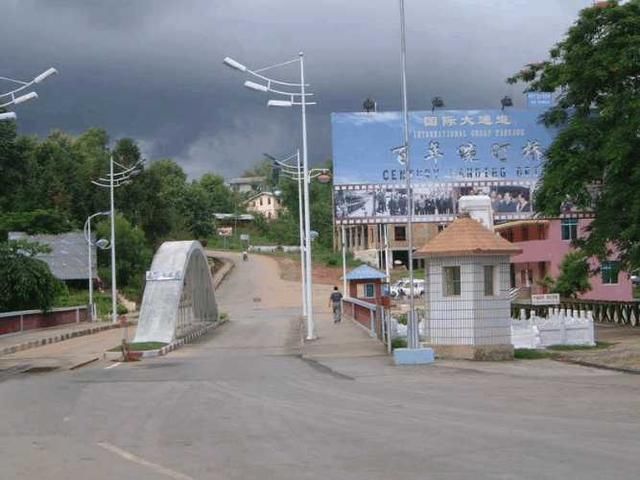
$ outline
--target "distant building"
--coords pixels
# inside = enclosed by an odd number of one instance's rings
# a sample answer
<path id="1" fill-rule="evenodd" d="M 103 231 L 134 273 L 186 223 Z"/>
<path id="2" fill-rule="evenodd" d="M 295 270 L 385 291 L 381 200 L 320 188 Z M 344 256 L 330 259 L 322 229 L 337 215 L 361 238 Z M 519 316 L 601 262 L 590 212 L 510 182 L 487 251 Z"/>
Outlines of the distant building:
<path id="1" fill-rule="evenodd" d="M 245 177 L 233 178 L 227 181 L 227 185 L 235 192 L 242 194 L 254 194 L 263 190 L 266 182 L 266 178 L 261 176 L 256 176 L 252 177 Z"/>
<path id="2" fill-rule="evenodd" d="M 384 232 L 385 225 L 366 224 L 344 226 L 346 250 L 362 260 L 377 265 L 380 269 L 384 269 L 385 261 L 385 254 L 384 247 L 385 243 Z M 392 266 L 397 260 L 405 266 L 408 266 L 408 254 L 407 223 L 387 224 L 390 258 Z M 434 223 L 413 223 L 413 240 L 414 248 L 425 243 L 446 226 Z M 342 244 L 342 226 L 336 226 L 334 249 L 339 250 Z M 414 258 L 414 268 L 424 268 L 424 259 Z"/>
<path id="3" fill-rule="evenodd" d="M 523 220 L 505 223 L 495 227 L 495 231 L 507 240 L 515 244 L 522 249 L 522 253 L 511 258 L 511 286 L 521 289 L 521 298 L 536 294 L 548 293 L 542 281 L 547 275 L 556 279 L 560 272 L 560 265 L 565 255 L 573 249 L 571 242 L 581 236 L 592 220 L 568 213 L 560 218 Z M 592 289 L 582 294 L 580 298 L 591 300 L 626 301 L 633 301 L 633 288 L 629 274 L 620 270 L 619 262 L 613 258 L 601 264 L 594 258 L 589 260 L 591 268 L 599 268 L 599 273 L 589 278 Z"/>
<path id="4" fill-rule="evenodd" d="M 247 211 L 262 214 L 266 219 L 271 220 L 277 219 L 281 210 L 284 208 L 280 199 L 271 192 L 261 192 L 251 197 L 243 203 L 246 205 Z"/>
<path id="5" fill-rule="evenodd" d="M 9 232 L 9 240 L 25 240 L 31 242 L 36 242 L 47 246 L 51 249 L 50 253 L 40 254 L 36 257 L 47 263 L 53 275 L 57 278 L 64 281 L 83 280 L 87 280 L 89 274 L 88 269 L 88 246 L 86 241 L 82 232 L 71 232 L 54 235 L 38 234 L 40 235 L 28 235 L 22 232 Z M 96 257 L 96 248 L 92 245 L 92 266 L 93 278 L 97 278 Z"/>

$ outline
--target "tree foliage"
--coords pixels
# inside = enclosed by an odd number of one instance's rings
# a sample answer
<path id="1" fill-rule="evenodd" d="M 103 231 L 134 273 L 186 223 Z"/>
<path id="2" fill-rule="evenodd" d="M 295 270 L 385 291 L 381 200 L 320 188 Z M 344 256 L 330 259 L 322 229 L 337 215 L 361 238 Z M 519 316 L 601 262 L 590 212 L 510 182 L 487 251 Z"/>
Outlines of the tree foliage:
<path id="1" fill-rule="evenodd" d="M 543 119 L 547 125 L 559 127 L 559 133 L 549 149 L 541 183 L 536 195 L 536 208 L 548 215 L 557 215 L 567 199 L 583 210 L 593 208 L 595 218 L 581 246 L 586 254 L 604 258 L 617 251 L 624 269 L 631 270 L 640 268 L 640 167 L 638 163 L 640 145 L 640 0 L 632 0 L 623 4 L 616 1 L 600 2 L 582 11 L 564 39 L 551 49 L 549 60 L 540 63 L 530 64 L 509 80 L 513 83 L 523 81 L 528 83 L 528 91 L 557 92 L 557 105 L 544 114 Z"/>
<path id="2" fill-rule="evenodd" d="M 43 261 L 34 257 L 38 254 L 48 252 L 47 248 L 37 244 L 23 241 L 0 242 L 0 311 L 9 311 L 33 309 L 48 310 L 53 304 L 54 300 L 64 289 L 64 285 L 53 276 L 47 264 Z"/>
<path id="3" fill-rule="evenodd" d="M 563 259 L 560 266 L 560 274 L 553 284 L 552 291 L 566 298 L 577 298 L 578 295 L 591 289 L 591 285 L 589 280 L 590 270 L 587 256 L 581 250 L 576 250 L 568 253 Z"/>

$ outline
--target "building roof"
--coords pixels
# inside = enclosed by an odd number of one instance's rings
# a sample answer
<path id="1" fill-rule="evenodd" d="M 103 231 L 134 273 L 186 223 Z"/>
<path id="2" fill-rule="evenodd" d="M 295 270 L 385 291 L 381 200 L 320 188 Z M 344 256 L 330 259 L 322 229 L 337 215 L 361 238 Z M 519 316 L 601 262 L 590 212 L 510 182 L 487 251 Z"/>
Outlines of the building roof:
<path id="1" fill-rule="evenodd" d="M 430 240 L 416 252 L 416 256 L 425 257 L 468 256 L 501 255 L 515 255 L 521 253 L 522 249 L 501 237 L 485 227 L 479 222 L 466 215 L 458 218 L 439 234 Z"/>
<path id="2" fill-rule="evenodd" d="M 260 176 L 256 176 L 252 177 L 243 177 L 231 178 L 226 182 L 230 185 L 240 185 L 247 184 L 245 185 L 259 184 L 265 182 L 266 177 Z"/>
<path id="3" fill-rule="evenodd" d="M 88 278 L 88 246 L 86 241 L 82 232 L 70 232 L 57 235 L 48 235 L 42 234 L 29 236 L 21 232 L 9 232 L 9 240 L 26 240 L 32 242 L 37 242 L 41 244 L 48 245 L 51 251 L 47 253 L 37 255 L 37 258 L 45 261 L 48 265 L 53 275 L 60 280 L 75 280 Z M 96 249 L 92 246 L 92 272 L 95 279 L 96 274 Z"/>
<path id="4" fill-rule="evenodd" d="M 369 266 L 370 265 L 363 264 L 346 274 L 346 280 L 350 281 L 355 280 L 372 280 L 385 279 L 386 275 L 374 268 Z"/>
<path id="5" fill-rule="evenodd" d="M 259 192 L 251 196 L 246 200 L 242 203 L 247 203 L 258 198 L 262 196 L 265 196 L 276 197 L 276 195 L 274 193 L 266 191 L 262 192 Z"/>
<path id="6" fill-rule="evenodd" d="M 526 220 L 520 220 L 507 222 L 499 224 L 494 227 L 496 231 L 500 231 L 506 229 L 520 226 L 537 225 L 545 225 L 549 224 L 549 220 L 541 219 L 530 219 Z"/>

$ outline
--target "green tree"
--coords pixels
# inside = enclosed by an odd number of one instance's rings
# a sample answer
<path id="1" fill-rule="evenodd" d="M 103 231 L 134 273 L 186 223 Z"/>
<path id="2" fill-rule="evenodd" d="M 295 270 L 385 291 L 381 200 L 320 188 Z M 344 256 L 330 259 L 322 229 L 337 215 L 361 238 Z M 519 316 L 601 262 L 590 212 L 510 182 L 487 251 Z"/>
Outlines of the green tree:
<path id="1" fill-rule="evenodd" d="M 36 258 L 36 254 L 48 252 L 47 248 L 39 244 L 22 241 L 0 242 L 0 311 L 10 311 L 32 309 L 49 310 L 57 296 L 65 290 L 64 284 L 55 278 L 45 262 Z"/>
<path id="2" fill-rule="evenodd" d="M 121 214 L 117 214 L 115 226 L 116 244 L 116 262 L 117 284 L 120 287 L 130 286 L 139 289 L 143 283 L 144 274 L 150 265 L 152 252 L 146 243 L 144 233 L 140 228 L 133 225 Z M 109 284 L 111 280 L 110 261 L 110 250 L 98 250 L 98 256 L 100 277 Z M 96 238 L 110 238 L 110 220 L 100 222 L 96 229 Z"/>
<path id="3" fill-rule="evenodd" d="M 557 293 L 566 298 L 575 298 L 580 294 L 585 292 L 591 289 L 589 278 L 590 272 L 587 256 L 581 250 L 575 250 L 567 254 L 563 259 L 560 265 L 560 273 L 552 288 L 552 292 Z"/>
<path id="4" fill-rule="evenodd" d="M 550 60 L 528 65 L 508 81 L 514 83 L 522 80 L 528 84 L 528 91 L 557 92 L 557 104 L 543 115 L 546 125 L 559 127 L 559 133 L 548 150 L 541 185 L 536 194 L 536 209 L 550 215 L 558 215 L 566 198 L 583 209 L 593 208 L 595 215 L 587 236 L 580 244 L 586 254 L 606 258 L 613 248 L 618 251 L 623 268 L 630 271 L 640 267 L 640 171 L 637 153 L 640 149 L 640 23 L 640 0 L 632 0 L 623 4 L 616 1 L 600 2 L 581 11 L 578 19 L 561 42 L 550 50 Z"/>

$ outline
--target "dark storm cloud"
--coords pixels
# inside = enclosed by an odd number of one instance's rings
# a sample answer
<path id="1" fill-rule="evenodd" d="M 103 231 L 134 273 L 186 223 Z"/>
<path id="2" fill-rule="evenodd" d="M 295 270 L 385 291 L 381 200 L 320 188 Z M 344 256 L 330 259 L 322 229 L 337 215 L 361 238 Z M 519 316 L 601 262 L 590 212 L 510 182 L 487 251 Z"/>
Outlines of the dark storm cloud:
<path id="1" fill-rule="evenodd" d="M 229 176 L 236 175 L 260 158 L 263 151 L 284 155 L 299 146 L 299 111 L 268 111 L 265 96 L 242 89 L 243 76 L 224 67 L 220 61 L 226 54 L 255 67 L 283 61 L 305 50 L 308 78 L 320 104 L 310 108 L 310 155 L 315 163 L 331 156 L 329 112 L 359 110 L 364 97 L 372 94 L 383 110 L 400 108 L 398 16 L 397 0 L 325 0 L 321 1 L 275 0 L 4 0 L 0 41 L 3 46 L 3 75 L 27 79 L 52 64 L 62 73 L 38 89 L 41 96 L 37 102 L 19 107 L 18 113 L 21 132 L 45 134 L 54 127 L 77 133 L 94 126 L 105 127 L 113 137 L 130 136 L 136 138 L 149 158 L 175 157 L 192 177 L 212 170 Z M 549 47 L 559 39 L 589 0 L 452 0 L 446 1 L 406 0 L 410 109 L 426 108 L 432 95 L 442 95 L 450 108 L 495 107 L 504 93 L 513 95 L 518 105 L 520 88 L 507 86 L 503 80 L 526 63 L 545 58 Z M 286 68 L 276 73 L 283 78 L 296 78 L 296 68 Z"/>

